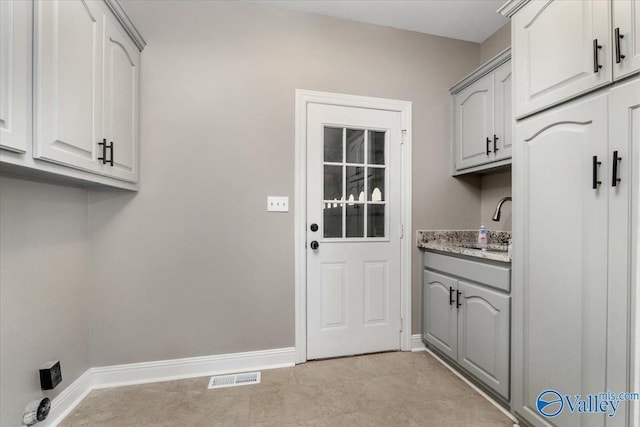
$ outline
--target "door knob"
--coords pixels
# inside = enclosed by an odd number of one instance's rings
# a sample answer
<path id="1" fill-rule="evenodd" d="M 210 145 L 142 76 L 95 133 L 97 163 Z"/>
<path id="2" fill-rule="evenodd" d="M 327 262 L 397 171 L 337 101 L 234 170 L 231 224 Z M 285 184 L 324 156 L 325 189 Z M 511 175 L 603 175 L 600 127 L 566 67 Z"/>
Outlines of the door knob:
<path id="1" fill-rule="evenodd" d="M 315 240 L 310 243 L 310 245 L 311 249 L 316 250 L 319 248 L 319 243 Z"/>
<path id="2" fill-rule="evenodd" d="M 310 230 L 313 232 L 317 232 L 319 228 L 317 224 L 315 223 L 313 223 L 312 225 L 311 223 Z"/>

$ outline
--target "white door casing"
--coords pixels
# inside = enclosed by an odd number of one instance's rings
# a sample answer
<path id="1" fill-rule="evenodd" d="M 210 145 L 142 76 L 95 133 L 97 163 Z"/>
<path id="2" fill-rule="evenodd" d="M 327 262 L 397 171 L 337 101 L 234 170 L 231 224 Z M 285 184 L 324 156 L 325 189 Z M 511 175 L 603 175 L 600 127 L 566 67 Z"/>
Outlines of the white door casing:
<path id="1" fill-rule="evenodd" d="M 296 237 L 295 241 L 296 273 L 296 359 L 298 363 L 306 361 L 309 348 L 309 357 L 313 358 L 389 349 L 410 350 L 410 265 L 411 239 L 405 235 L 411 228 L 411 171 L 410 152 L 411 130 L 411 102 L 296 90 Z M 398 150 L 395 155 L 391 149 L 388 168 L 397 170 L 399 175 L 391 180 L 386 173 L 383 199 L 387 200 L 383 238 L 349 238 L 350 242 L 344 242 L 342 238 L 324 237 L 322 176 L 318 172 L 324 169 L 322 145 L 324 124 L 341 127 L 345 137 L 347 129 L 366 129 L 385 133 L 386 144 L 396 142 Z M 359 197 L 354 197 L 353 204 L 335 201 L 336 209 L 354 213 L 363 208 Z M 304 246 L 313 240 L 320 242 L 317 252 Z M 315 142 L 311 137 L 313 125 L 311 118 L 325 116 L 315 124 Z M 307 197 L 308 185 L 314 188 L 315 204 Z M 343 218 L 341 231 L 354 228 Z M 314 233 L 309 226 L 315 221 L 320 229 Z M 319 337 L 326 340 L 318 346 L 311 344 Z M 362 223 L 359 230 L 369 233 Z M 373 202 L 372 195 L 369 190 L 368 201 Z M 315 209 L 307 212 L 307 204 Z M 313 156 L 317 162 L 308 162 Z M 318 306 L 310 307 L 313 300 Z M 357 173 L 351 173 L 351 177 L 358 177 Z M 323 276 L 325 287 L 321 286 Z"/>

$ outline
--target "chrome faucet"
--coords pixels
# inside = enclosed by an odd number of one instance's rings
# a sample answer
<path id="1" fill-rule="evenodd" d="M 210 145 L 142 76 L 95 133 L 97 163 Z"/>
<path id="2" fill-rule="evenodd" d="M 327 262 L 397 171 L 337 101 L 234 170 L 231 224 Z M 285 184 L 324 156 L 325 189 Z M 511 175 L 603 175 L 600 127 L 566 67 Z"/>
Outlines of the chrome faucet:
<path id="1" fill-rule="evenodd" d="M 507 197 L 503 197 L 498 203 L 496 209 L 492 218 L 493 221 L 499 221 L 501 216 L 501 208 L 505 201 L 512 201 L 512 197 L 508 196 Z"/>

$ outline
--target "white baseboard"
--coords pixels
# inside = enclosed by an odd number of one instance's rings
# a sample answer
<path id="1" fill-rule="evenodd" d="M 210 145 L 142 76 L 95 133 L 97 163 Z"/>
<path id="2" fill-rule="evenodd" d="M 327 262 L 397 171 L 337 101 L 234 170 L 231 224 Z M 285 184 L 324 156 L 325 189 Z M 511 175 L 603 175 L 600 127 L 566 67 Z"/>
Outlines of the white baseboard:
<path id="1" fill-rule="evenodd" d="M 173 380 L 238 372 L 279 368 L 293 366 L 295 358 L 295 348 L 286 348 L 208 356 L 138 363 L 92 368 L 95 389 Z"/>
<path id="2" fill-rule="evenodd" d="M 93 388 L 92 368 L 90 368 L 66 388 L 56 397 L 52 400 L 51 409 L 46 420 L 42 422 L 43 427 L 48 426 L 57 426 L 89 393 Z"/>
<path id="3" fill-rule="evenodd" d="M 248 371 L 264 370 L 294 366 L 295 362 L 295 347 L 286 348 L 178 359 L 98 367 L 90 368 L 53 400 L 50 414 L 43 426 L 57 426 L 92 390 L 98 389 L 198 377 Z"/>
<path id="4" fill-rule="evenodd" d="M 411 336 L 411 351 L 414 352 L 422 351 L 426 351 L 426 347 L 422 341 L 422 335 L 420 334 L 415 334 Z"/>

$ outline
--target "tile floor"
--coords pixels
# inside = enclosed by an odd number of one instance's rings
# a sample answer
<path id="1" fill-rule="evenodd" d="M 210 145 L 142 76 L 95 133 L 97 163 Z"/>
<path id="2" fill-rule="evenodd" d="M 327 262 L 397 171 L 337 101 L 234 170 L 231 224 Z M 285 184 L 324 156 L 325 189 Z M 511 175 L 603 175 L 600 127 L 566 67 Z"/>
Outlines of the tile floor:
<path id="1" fill-rule="evenodd" d="M 93 391 L 63 422 L 61 426 L 323 426 L 476 426 L 481 427 L 512 426 L 512 422 L 504 415 L 428 353 L 394 352 L 312 362 L 290 368 L 263 371 L 261 384 L 208 390 L 208 377 L 106 389 Z"/>

